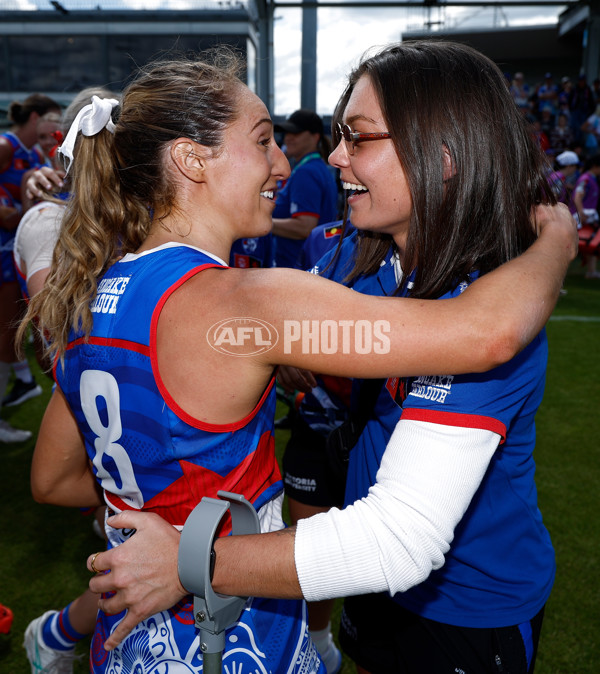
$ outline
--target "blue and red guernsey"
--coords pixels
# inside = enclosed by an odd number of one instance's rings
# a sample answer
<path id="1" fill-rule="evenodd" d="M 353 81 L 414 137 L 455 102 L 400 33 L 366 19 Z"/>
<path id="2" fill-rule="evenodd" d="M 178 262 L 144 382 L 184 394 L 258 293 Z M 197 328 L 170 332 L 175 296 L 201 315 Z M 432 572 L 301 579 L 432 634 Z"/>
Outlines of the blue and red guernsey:
<path id="1" fill-rule="evenodd" d="M 8 140 L 12 148 L 12 156 L 10 164 L 6 170 L 0 173 L 0 183 L 12 197 L 16 201 L 20 204 L 22 200 L 21 195 L 21 184 L 23 176 L 29 169 L 42 166 L 43 161 L 41 156 L 35 148 L 27 149 L 15 135 L 9 132 L 4 132 L 1 136 Z"/>
<path id="2" fill-rule="evenodd" d="M 64 368 L 57 364 L 55 375 L 83 434 L 86 448 L 107 503 L 113 510 L 134 509 L 155 512 L 179 528 L 203 496 L 216 497 L 219 489 L 241 493 L 259 509 L 282 491 L 281 477 L 274 453 L 273 419 L 276 400 L 273 378 L 252 413 L 237 423 L 222 425 L 207 424 L 192 417 L 180 408 L 165 389 L 158 371 L 156 346 L 157 324 L 163 306 L 172 293 L 190 278 L 206 269 L 223 265 L 205 253 L 192 247 L 168 245 L 140 255 L 128 255 L 112 266 L 98 284 L 97 296 L 92 304 L 93 328 L 88 340 L 74 334 L 65 353 Z"/>
<path id="3" fill-rule="evenodd" d="M 219 489 L 242 493 L 258 510 L 263 532 L 282 528 L 281 505 L 283 486 L 274 451 L 273 423 L 276 399 L 273 377 L 253 411 L 241 421 L 223 426 L 204 423 L 185 413 L 166 391 L 157 368 L 157 323 L 165 302 L 182 284 L 205 269 L 225 266 L 223 262 L 193 247 L 169 244 L 138 255 L 128 255 L 112 266 L 98 284 L 98 293 L 92 304 L 93 328 L 88 340 L 74 333 L 66 351 L 63 368 L 58 362 L 54 373 L 81 430 L 88 454 L 108 505 L 115 511 L 134 509 L 155 512 L 179 529 L 203 496 L 216 497 Z M 238 622 L 227 628 L 223 660 L 224 672 L 287 672 L 291 674 L 326 673 L 308 633 L 305 604 L 301 601 L 249 598 Z M 108 615 L 99 610 L 90 651 L 90 671 L 96 674 L 115 672 L 203 672 L 203 658 L 194 617 L 191 595 L 176 605 L 141 621 L 117 648 L 107 653 L 103 645 L 125 614 Z M 106 527 L 110 546 L 120 545 L 134 531 Z M 225 523 L 220 534 L 227 534 L 230 525 Z"/>

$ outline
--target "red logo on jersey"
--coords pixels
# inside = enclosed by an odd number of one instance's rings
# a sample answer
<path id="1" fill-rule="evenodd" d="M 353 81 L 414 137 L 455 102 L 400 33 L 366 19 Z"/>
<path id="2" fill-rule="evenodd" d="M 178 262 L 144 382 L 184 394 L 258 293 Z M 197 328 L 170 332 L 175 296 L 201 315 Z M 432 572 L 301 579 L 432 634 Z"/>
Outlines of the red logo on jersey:
<path id="1" fill-rule="evenodd" d="M 407 396 L 409 388 L 407 379 L 403 379 L 396 377 L 387 379 L 385 387 L 394 401 L 401 407 Z"/>

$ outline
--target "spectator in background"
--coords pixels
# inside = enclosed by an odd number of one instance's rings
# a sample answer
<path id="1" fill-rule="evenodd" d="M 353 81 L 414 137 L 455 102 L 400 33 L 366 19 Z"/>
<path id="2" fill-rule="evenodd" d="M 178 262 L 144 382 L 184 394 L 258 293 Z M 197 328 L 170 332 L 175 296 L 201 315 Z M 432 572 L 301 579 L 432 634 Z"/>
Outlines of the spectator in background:
<path id="1" fill-rule="evenodd" d="M 581 126 L 582 139 L 585 147 L 588 154 L 596 154 L 600 140 L 600 105 L 598 105 L 593 114 L 586 119 Z"/>
<path id="2" fill-rule="evenodd" d="M 555 126 L 551 129 L 549 137 L 552 152 L 557 155 L 569 148 L 574 141 L 574 134 L 568 122 L 568 118 L 564 113 L 559 113 L 556 122 Z"/>
<path id="3" fill-rule="evenodd" d="M 536 138 L 542 151 L 545 153 L 550 149 L 550 142 L 548 136 L 544 132 L 541 127 L 541 123 L 539 119 L 535 116 L 531 116 L 530 121 L 531 121 L 532 131 L 533 136 Z"/>
<path id="4" fill-rule="evenodd" d="M 551 133 L 555 125 L 555 116 L 552 111 L 548 106 L 542 108 L 539 116 L 540 122 L 540 126 L 541 130 L 545 133 L 548 138 L 550 138 Z"/>
<path id="5" fill-rule="evenodd" d="M 311 110 L 301 109 L 295 112 L 285 121 L 275 126 L 275 130 L 284 132 L 283 140 L 287 157 L 295 162 L 291 176 L 277 195 L 275 209 L 273 213 L 273 231 L 275 247 L 275 262 L 277 267 L 297 267 L 300 253 L 304 241 L 315 226 L 336 220 L 338 208 L 338 190 L 334 175 L 326 163 L 331 148 L 325 134 L 321 117 Z"/>
<path id="6" fill-rule="evenodd" d="M 574 152 L 566 150 L 558 155 L 555 162 L 557 167 L 555 171 L 550 174 L 549 178 L 549 182 L 556 196 L 557 200 L 569 206 L 572 190 L 569 186 L 568 179 L 575 174 L 580 163 L 579 157 Z"/>
<path id="7" fill-rule="evenodd" d="M 530 92 L 529 85 L 524 80 L 524 76 L 522 72 L 516 72 L 509 90 L 515 103 L 522 113 L 526 115 L 530 109 L 530 104 L 529 100 Z"/>
<path id="8" fill-rule="evenodd" d="M 568 101 L 571 90 L 572 92 L 573 85 L 571 80 L 569 76 L 564 76 L 561 80 L 561 84 L 559 90 L 558 97 L 559 109 L 561 109 L 566 105 L 568 110 Z"/>
<path id="9" fill-rule="evenodd" d="M 558 86 L 555 84 L 551 73 L 547 72 L 544 77 L 544 81 L 540 86 L 537 93 L 539 109 L 540 113 L 546 108 L 550 109 L 552 115 L 554 115 L 558 106 L 558 92 L 559 94 Z"/>
<path id="10" fill-rule="evenodd" d="M 571 127 L 575 135 L 575 140 L 580 142 L 582 135 L 581 127 L 588 117 L 594 112 L 596 105 L 593 93 L 590 87 L 587 83 L 585 75 L 580 75 L 577 80 L 576 84 L 572 89 L 569 96 L 569 106 L 571 114 Z"/>
<path id="11" fill-rule="evenodd" d="M 596 154 L 586 162 L 586 170 L 577 181 L 570 206 L 571 212 L 577 215 L 582 226 L 587 226 L 597 231 L 599 227 L 598 205 L 600 194 L 598 179 L 600 175 L 600 154 Z M 583 255 L 586 268 L 585 279 L 600 279 L 600 274 L 597 270 L 598 255 L 588 253 Z"/>

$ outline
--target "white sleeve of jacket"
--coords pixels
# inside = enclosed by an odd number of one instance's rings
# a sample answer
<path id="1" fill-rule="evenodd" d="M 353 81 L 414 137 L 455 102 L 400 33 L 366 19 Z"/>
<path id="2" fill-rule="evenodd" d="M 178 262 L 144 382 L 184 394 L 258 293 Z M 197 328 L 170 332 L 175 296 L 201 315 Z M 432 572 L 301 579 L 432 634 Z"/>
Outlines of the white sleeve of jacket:
<path id="1" fill-rule="evenodd" d="M 383 591 L 393 594 L 404 591 L 426 579 L 432 571 L 441 567 L 454 535 L 454 529 L 462 518 L 481 482 L 500 440 L 500 435 L 487 430 L 449 426 L 420 421 L 400 420 L 390 439 L 377 474 L 376 484 L 371 487 L 367 496 L 343 510 L 334 509 L 298 522 L 295 540 L 295 563 L 303 596 L 310 601 Z"/>

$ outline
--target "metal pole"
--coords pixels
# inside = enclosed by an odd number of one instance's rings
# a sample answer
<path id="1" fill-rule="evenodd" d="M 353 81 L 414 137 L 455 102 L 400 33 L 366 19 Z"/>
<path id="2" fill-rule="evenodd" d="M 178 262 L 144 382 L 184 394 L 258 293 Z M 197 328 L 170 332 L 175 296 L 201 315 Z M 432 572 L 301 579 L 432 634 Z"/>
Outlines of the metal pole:
<path id="1" fill-rule="evenodd" d="M 317 7 L 314 5 L 302 7 L 302 40 L 301 63 L 301 107 L 316 111 L 317 76 L 316 72 L 317 66 Z"/>

